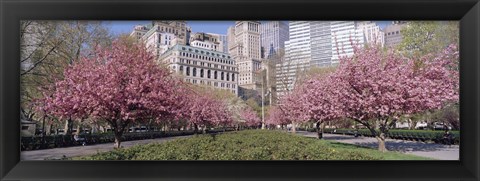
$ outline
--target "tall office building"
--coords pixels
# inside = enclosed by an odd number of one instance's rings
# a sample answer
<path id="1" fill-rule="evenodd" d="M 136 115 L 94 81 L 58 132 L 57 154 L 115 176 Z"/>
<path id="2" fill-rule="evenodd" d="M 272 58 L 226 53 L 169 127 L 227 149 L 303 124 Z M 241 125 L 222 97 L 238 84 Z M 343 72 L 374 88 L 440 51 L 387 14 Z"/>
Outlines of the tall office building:
<path id="1" fill-rule="evenodd" d="M 258 71 L 261 67 L 261 57 L 260 34 L 260 22 L 256 21 L 237 21 L 234 28 L 231 26 L 228 30 L 228 41 L 229 53 L 235 61 L 239 71 L 238 82 L 240 88 L 255 90 L 259 88 L 260 84 L 259 79 L 257 75 Z"/>
<path id="2" fill-rule="evenodd" d="M 330 66 L 332 63 L 331 59 L 332 55 L 332 42 L 331 25 L 331 21 L 311 21 L 310 24 L 311 46 L 311 60 L 310 64 L 313 66 L 319 66 L 321 67 L 326 66 Z"/>
<path id="3" fill-rule="evenodd" d="M 385 37 L 383 32 L 380 28 L 375 22 L 369 21 L 360 21 L 362 22 L 358 22 L 357 28 L 363 32 L 365 43 L 370 44 L 375 44 L 383 47 L 385 43 Z"/>
<path id="4" fill-rule="evenodd" d="M 354 46 L 358 45 L 362 47 L 365 41 L 362 29 L 358 29 L 358 22 L 352 21 L 331 21 L 332 43 L 332 64 L 338 64 L 340 57 L 347 56 L 352 56 L 354 53 Z"/>
<path id="5" fill-rule="evenodd" d="M 355 45 L 362 46 L 366 43 L 374 43 L 383 44 L 383 34 L 380 29 L 375 23 L 371 22 L 341 21 L 291 21 L 289 24 L 289 41 L 285 41 L 285 59 L 281 64 L 277 64 L 276 71 L 276 88 L 280 96 L 293 89 L 297 80 L 301 76 L 300 72 L 308 69 L 312 66 L 318 66 L 320 67 L 331 66 L 339 63 L 339 58 L 345 56 L 353 56 L 353 50 Z"/>
<path id="6" fill-rule="evenodd" d="M 276 77 L 277 91 L 280 96 L 285 92 L 292 90 L 297 79 L 297 72 L 304 70 L 309 67 L 311 59 L 311 39 L 310 30 L 311 26 L 309 21 L 289 21 L 289 40 L 285 42 L 285 57 L 283 61 L 276 65 Z"/>
<path id="7" fill-rule="evenodd" d="M 289 41 L 289 27 L 286 21 L 269 21 L 265 22 L 260 25 L 260 30 L 261 46 L 263 51 L 262 54 L 263 59 L 264 57 L 273 56 L 269 54 L 271 54 L 285 48 L 285 41 Z"/>
<path id="8" fill-rule="evenodd" d="M 390 47 L 394 47 L 401 43 L 403 37 L 401 33 L 401 29 L 406 26 L 406 22 L 402 21 L 393 21 L 392 24 L 389 25 L 384 28 L 385 44 L 385 46 Z"/>

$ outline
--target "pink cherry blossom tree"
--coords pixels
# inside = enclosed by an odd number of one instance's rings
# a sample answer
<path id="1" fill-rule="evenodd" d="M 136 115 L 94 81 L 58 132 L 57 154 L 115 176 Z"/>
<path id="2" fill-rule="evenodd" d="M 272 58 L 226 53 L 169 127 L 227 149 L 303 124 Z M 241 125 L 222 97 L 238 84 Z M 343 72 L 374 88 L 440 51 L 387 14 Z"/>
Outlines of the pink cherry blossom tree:
<path id="1" fill-rule="evenodd" d="M 299 122 L 300 123 L 311 121 L 308 119 L 307 112 L 303 109 L 304 107 L 303 102 L 305 102 L 307 97 L 304 94 L 304 87 L 302 86 L 296 86 L 293 90 L 293 91 L 287 93 L 287 94 L 280 98 L 280 102 L 279 107 L 284 113 L 285 119 L 289 120 L 289 124 L 291 124 L 291 131 L 294 135 L 296 132 L 296 126 Z"/>
<path id="2" fill-rule="evenodd" d="M 255 111 L 253 111 L 253 109 L 249 107 L 246 107 L 240 114 L 241 119 L 243 119 L 248 127 L 258 127 L 262 123 L 260 118 L 257 115 Z"/>
<path id="3" fill-rule="evenodd" d="M 267 115 L 266 122 L 267 125 L 279 125 L 283 128 L 286 125 L 291 123 L 291 122 L 285 114 L 285 113 L 279 106 L 275 106 L 271 108 L 270 108 Z"/>
<path id="4" fill-rule="evenodd" d="M 338 96 L 337 92 L 343 90 L 338 90 L 339 86 L 335 86 L 336 82 L 331 76 L 327 75 L 328 76 L 316 76 L 312 77 L 308 80 L 301 84 L 301 88 L 294 91 L 302 91 L 297 94 L 300 94 L 300 101 L 297 103 L 301 106 L 296 106 L 296 108 L 300 108 L 299 112 L 303 112 L 303 120 L 307 120 L 315 123 L 318 137 L 320 140 L 323 136 L 323 130 L 321 125 L 327 121 L 331 121 L 343 117 L 343 105 Z"/>
<path id="5" fill-rule="evenodd" d="M 183 107 L 182 112 L 184 112 L 183 118 L 187 119 L 194 127 L 196 134 L 200 126 L 205 128 L 215 126 L 226 126 L 232 123 L 233 119 L 231 113 L 227 110 L 227 106 L 224 101 L 219 100 L 214 98 L 211 94 L 205 92 L 191 91 L 188 100 L 187 106 Z"/>
<path id="6" fill-rule="evenodd" d="M 423 66 L 416 66 L 415 60 L 405 58 L 391 51 L 387 52 L 382 51 L 379 47 L 373 46 L 354 50 L 356 54 L 351 57 L 342 57 L 340 61 L 340 65 L 335 73 L 332 77 L 335 80 L 331 86 L 336 86 L 336 92 L 330 92 L 333 94 L 337 94 L 338 100 L 344 104 L 343 109 L 346 116 L 367 127 L 377 139 L 379 143 L 379 151 L 386 151 L 385 142 L 387 132 L 396 122 L 399 116 L 406 114 L 410 114 L 432 109 L 437 109 L 442 107 L 446 102 L 453 101 L 458 101 L 458 71 L 455 71 L 457 64 L 451 59 L 458 59 L 458 53 L 453 45 L 433 59 L 431 56 L 421 58 Z"/>
<path id="7" fill-rule="evenodd" d="M 109 47 L 97 48 L 93 55 L 82 57 L 80 61 L 67 68 L 64 73 L 64 79 L 56 82 L 50 89 L 53 94 L 42 99 L 44 109 L 51 114 L 62 118 L 77 119 L 87 117 L 104 120 L 113 128 L 115 136 L 115 147 L 119 149 L 122 135 L 129 124 L 150 119 L 161 120 L 167 117 L 175 117 L 182 106 L 184 97 L 181 93 L 183 83 L 172 76 L 168 70 L 157 65 L 154 61 L 154 56 L 141 44 L 131 44 L 121 41 L 116 41 Z"/>

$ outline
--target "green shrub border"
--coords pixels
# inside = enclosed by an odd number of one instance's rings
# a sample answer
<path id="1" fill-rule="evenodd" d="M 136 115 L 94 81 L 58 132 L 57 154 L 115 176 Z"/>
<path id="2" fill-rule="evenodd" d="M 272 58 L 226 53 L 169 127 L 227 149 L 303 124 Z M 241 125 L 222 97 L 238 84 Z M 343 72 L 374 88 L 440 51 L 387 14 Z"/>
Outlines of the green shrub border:
<path id="1" fill-rule="evenodd" d="M 21 151 L 37 150 L 44 149 L 48 149 L 65 147 L 78 146 L 82 145 L 84 142 L 88 145 L 108 143 L 113 143 L 115 140 L 113 133 L 101 133 L 99 134 L 90 134 L 80 135 L 80 138 L 85 138 L 85 141 L 75 141 L 72 135 L 54 135 L 42 137 L 43 136 L 21 137 Z M 186 131 L 168 131 L 146 132 L 125 133 L 122 137 L 122 141 L 128 141 L 161 138 L 179 136 L 193 135 L 195 131 L 191 130 Z M 207 130 L 207 133 L 217 133 L 227 131 L 234 131 L 234 128 L 229 128 L 225 129 L 221 129 Z"/>

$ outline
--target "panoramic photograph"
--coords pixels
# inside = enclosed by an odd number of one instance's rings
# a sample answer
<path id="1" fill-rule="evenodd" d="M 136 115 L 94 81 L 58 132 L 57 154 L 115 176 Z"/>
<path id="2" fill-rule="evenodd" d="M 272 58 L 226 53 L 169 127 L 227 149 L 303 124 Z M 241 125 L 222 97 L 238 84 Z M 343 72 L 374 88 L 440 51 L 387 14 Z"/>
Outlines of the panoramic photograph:
<path id="1" fill-rule="evenodd" d="M 20 24 L 20 74 L 21 86 L 20 139 L 21 160 L 156 160 L 419 160 L 460 160 L 459 81 L 459 21 L 203 21 L 173 20 L 117 21 L 50 21 L 22 20 Z"/>

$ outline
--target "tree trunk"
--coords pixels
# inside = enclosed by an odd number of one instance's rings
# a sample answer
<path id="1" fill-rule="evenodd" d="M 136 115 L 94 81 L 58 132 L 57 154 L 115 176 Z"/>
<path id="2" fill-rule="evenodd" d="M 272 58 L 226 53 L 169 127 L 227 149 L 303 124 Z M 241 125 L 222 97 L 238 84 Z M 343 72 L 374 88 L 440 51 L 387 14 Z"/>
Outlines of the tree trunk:
<path id="1" fill-rule="evenodd" d="M 72 120 L 71 119 L 67 119 L 65 126 L 65 130 L 64 130 L 66 135 L 71 135 L 72 131 L 72 125 L 73 127 L 72 122 Z"/>
<path id="2" fill-rule="evenodd" d="M 323 137 L 323 127 L 319 125 L 321 125 L 321 123 L 319 122 L 316 123 L 316 127 L 318 138 L 318 139 L 322 139 Z"/>
<path id="3" fill-rule="evenodd" d="M 52 124 L 48 124 L 46 127 L 46 135 L 51 135 Z"/>
<path id="4" fill-rule="evenodd" d="M 76 134 L 79 135 L 80 135 L 81 131 L 81 127 L 80 123 L 78 123 L 77 127 L 76 130 L 77 128 Z"/>
<path id="5" fill-rule="evenodd" d="M 115 137 L 115 141 L 114 148 L 118 148 L 116 149 L 120 148 L 121 142 L 123 131 L 121 130 L 115 129 L 114 133 Z"/>
<path id="6" fill-rule="evenodd" d="M 386 136 L 385 138 L 385 133 L 380 133 L 380 135 L 376 136 L 376 138 L 378 141 L 378 150 L 384 152 L 389 151 L 386 148 L 385 142 Z"/>
<path id="7" fill-rule="evenodd" d="M 296 127 L 295 122 L 292 122 L 292 128 L 291 129 L 293 130 L 291 130 L 293 134 L 296 134 Z"/>
<path id="8" fill-rule="evenodd" d="M 197 134 L 198 132 L 198 125 L 196 124 L 194 124 L 194 134 Z"/>

